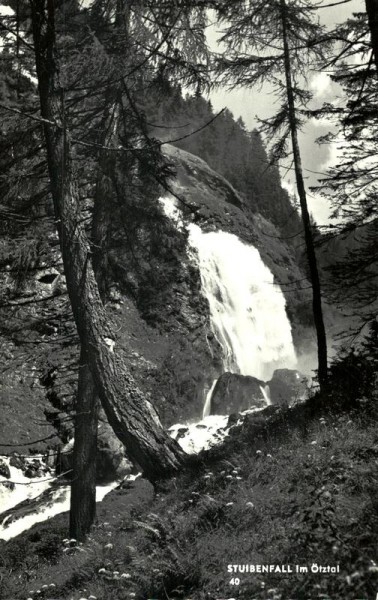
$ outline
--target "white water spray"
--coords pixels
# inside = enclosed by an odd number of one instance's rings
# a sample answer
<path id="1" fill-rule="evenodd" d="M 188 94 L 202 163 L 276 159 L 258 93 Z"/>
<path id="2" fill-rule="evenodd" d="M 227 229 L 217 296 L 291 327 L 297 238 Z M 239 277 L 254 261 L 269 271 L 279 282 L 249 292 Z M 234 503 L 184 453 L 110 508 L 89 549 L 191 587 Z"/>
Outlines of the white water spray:
<path id="1" fill-rule="evenodd" d="M 21 469 L 11 466 L 9 458 L 3 456 L 3 462 L 9 467 L 11 478 L 0 477 L 0 540 L 8 540 L 31 528 L 35 524 L 48 520 L 56 515 L 70 510 L 70 488 L 69 484 L 57 485 L 59 479 L 48 472 L 41 478 L 25 476 Z M 117 487 L 120 481 L 114 481 L 109 484 L 96 486 L 96 502 L 101 502 L 108 493 Z M 31 511 L 25 502 L 30 504 L 34 499 L 36 502 L 35 506 Z M 17 507 L 23 502 L 26 510 L 18 512 Z M 13 508 L 15 510 L 4 518 L 3 513 Z M 138 476 L 128 475 L 126 479 L 132 481 Z"/>
<path id="2" fill-rule="evenodd" d="M 26 500 L 31 500 L 37 497 L 50 487 L 51 481 L 53 478 L 49 472 L 40 477 L 29 478 L 25 476 L 21 469 L 16 468 L 10 464 L 10 458 L 2 456 L 2 462 L 9 468 L 10 476 L 9 481 L 5 476 L 0 476 L 0 513 L 4 512 L 12 508 L 18 504 Z"/>
<path id="3" fill-rule="evenodd" d="M 293 343 L 290 323 L 286 314 L 285 299 L 279 286 L 275 284 L 273 275 L 263 262 L 257 249 L 240 241 L 235 235 L 221 231 L 205 233 L 194 223 L 188 226 L 190 244 L 196 251 L 201 277 L 202 289 L 209 303 L 212 330 L 223 350 L 223 369 L 230 372 L 254 376 L 265 381 L 271 378 L 274 370 L 281 367 L 296 367 L 296 358 Z"/>
<path id="4" fill-rule="evenodd" d="M 22 515 L 18 518 L 10 516 L 3 519 L 0 525 L 0 540 L 8 540 L 16 536 L 29 529 L 37 523 L 43 522 L 57 515 L 70 510 L 70 485 L 65 485 L 60 487 L 53 489 L 46 499 L 33 511 L 29 514 Z M 106 486 L 96 486 L 96 502 L 102 501 L 104 497 L 118 485 L 117 480 Z"/>
<path id="5" fill-rule="evenodd" d="M 271 399 L 270 392 L 270 388 L 268 384 L 264 386 L 260 386 L 260 389 L 265 401 L 267 405 L 268 406 L 272 404 Z"/>
<path id="6" fill-rule="evenodd" d="M 212 396 L 217 380 L 215 379 L 206 395 L 205 401 L 203 409 L 203 418 L 207 417 L 210 413 L 211 405 L 211 400 Z"/>
<path id="7" fill-rule="evenodd" d="M 196 225 L 188 224 L 188 229 L 193 258 L 199 266 L 203 293 L 207 297 L 210 308 L 211 327 L 223 350 L 223 370 L 257 377 L 264 381 L 271 378 L 274 369 L 282 367 L 296 367 L 296 360 L 289 321 L 286 314 L 285 300 L 279 286 L 275 285 L 273 275 L 263 262 L 258 251 L 252 246 L 244 244 L 234 235 L 221 231 L 205 233 Z M 170 434 L 175 437 L 187 452 L 197 452 L 218 442 L 228 434 L 227 423 L 229 417 L 219 415 L 209 416 L 211 399 L 216 382 L 215 380 L 206 397 L 203 422 L 185 426 L 177 425 L 170 428 Z M 30 528 L 34 524 L 45 520 L 59 513 L 69 510 L 69 489 L 67 485 L 51 490 L 51 494 L 32 512 L 16 518 L 6 517 L 0 524 L 0 539 L 7 540 Z M 18 469 L 10 467 L 11 479 L 18 483 L 13 490 L 9 488 L 7 479 L 0 476 L 0 513 L 17 505 L 23 500 L 36 498 L 53 483 L 48 476 L 40 479 L 29 479 Z M 170 197 L 162 200 L 166 214 L 176 222 L 178 227 L 185 227 L 181 214 Z M 97 488 L 97 502 L 118 484 L 114 481 L 111 485 Z M 270 404 L 270 392 L 268 384 L 260 388 L 267 405 Z M 260 410 L 255 408 L 248 412 Z"/>

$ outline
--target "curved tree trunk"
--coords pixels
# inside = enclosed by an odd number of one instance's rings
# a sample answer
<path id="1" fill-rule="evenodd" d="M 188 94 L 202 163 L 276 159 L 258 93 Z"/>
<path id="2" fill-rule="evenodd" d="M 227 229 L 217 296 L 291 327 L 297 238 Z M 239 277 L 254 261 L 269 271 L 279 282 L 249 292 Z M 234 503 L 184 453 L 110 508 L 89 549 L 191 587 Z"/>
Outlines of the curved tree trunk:
<path id="1" fill-rule="evenodd" d="M 313 313 L 315 326 L 317 334 L 318 364 L 318 377 L 320 389 L 324 390 L 327 384 L 328 375 L 326 334 L 323 317 L 321 291 L 319 275 L 310 219 L 302 170 L 301 158 L 298 137 L 296 113 L 292 78 L 289 43 L 288 43 L 286 19 L 286 4 L 285 0 L 281 0 L 282 27 L 284 54 L 284 61 L 289 120 L 297 188 L 300 203 L 302 219 L 304 230 L 306 249 L 313 295 Z"/>
<path id="2" fill-rule="evenodd" d="M 147 477 L 154 480 L 178 469 L 186 456 L 177 443 L 164 432 L 156 412 L 137 387 L 115 344 L 115 337 L 109 325 L 108 320 L 100 295 L 92 264 L 92 255 L 88 239 L 80 220 L 79 196 L 73 168 L 69 135 L 64 122 L 63 91 L 59 85 L 55 55 L 54 0 L 31 0 L 33 33 L 42 117 L 45 121 L 44 128 L 50 181 L 69 297 L 82 348 L 86 355 L 99 397 L 110 424 L 118 437 L 125 444 L 129 457 L 139 464 Z"/>

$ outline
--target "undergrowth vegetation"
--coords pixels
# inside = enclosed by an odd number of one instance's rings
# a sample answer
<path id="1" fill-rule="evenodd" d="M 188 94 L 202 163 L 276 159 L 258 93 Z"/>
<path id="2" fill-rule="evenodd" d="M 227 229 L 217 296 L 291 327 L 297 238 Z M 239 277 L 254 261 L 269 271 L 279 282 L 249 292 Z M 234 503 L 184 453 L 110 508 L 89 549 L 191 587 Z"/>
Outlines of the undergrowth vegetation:
<path id="1" fill-rule="evenodd" d="M 234 452 L 228 451 L 209 461 L 205 454 L 196 466 L 150 490 L 150 500 L 143 486 L 150 485 L 140 480 L 104 500 L 98 522 L 84 546 L 65 539 L 66 517 L 60 517 L 31 531 L 4 545 L 1 562 L 2 587 L 1 598 L 5 600 L 48 599 L 80 600 L 175 599 L 209 600 L 239 598 L 247 600 L 306 600 L 310 599 L 337 600 L 374 599 L 378 588 L 378 567 L 376 563 L 378 512 L 378 415 L 377 396 L 370 381 L 364 388 L 368 395 L 354 398 L 347 409 L 340 410 L 340 395 L 352 383 L 345 377 L 345 386 L 340 384 L 330 401 L 337 409 L 326 410 L 310 422 L 306 428 L 290 429 L 288 435 L 272 436 L 264 440 L 245 437 Z M 265 573 L 232 573 L 227 565 L 282 565 L 281 572 Z"/>

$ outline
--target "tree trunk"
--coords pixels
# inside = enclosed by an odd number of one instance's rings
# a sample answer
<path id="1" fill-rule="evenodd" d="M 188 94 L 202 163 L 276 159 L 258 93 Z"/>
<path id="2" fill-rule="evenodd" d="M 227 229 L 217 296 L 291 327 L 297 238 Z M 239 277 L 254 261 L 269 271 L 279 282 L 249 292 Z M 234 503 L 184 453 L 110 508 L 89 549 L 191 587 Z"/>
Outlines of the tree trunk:
<path id="1" fill-rule="evenodd" d="M 301 158 L 298 137 L 296 113 L 292 79 L 290 52 L 287 34 L 286 13 L 286 4 L 285 0 L 281 0 L 282 29 L 284 50 L 284 62 L 289 120 L 297 188 L 301 209 L 302 220 L 304 228 L 305 241 L 313 295 L 313 313 L 315 326 L 317 334 L 318 364 L 318 377 L 320 388 L 323 392 L 327 384 L 328 375 L 327 358 L 327 345 L 325 328 L 323 318 L 320 282 L 316 256 L 313 239 L 311 225 L 303 176 Z"/>
<path id="2" fill-rule="evenodd" d="M 95 382 L 83 351 L 81 352 L 78 387 L 76 403 L 75 432 L 73 455 L 73 477 L 71 485 L 70 520 L 70 536 L 82 542 L 89 532 L 96 516 L 96 469 L 97 447 L 98 417 L 98 399 Z M 96 184 L 92 222 L 92 258 L 93 268 L 102 302 L 105 302 L 107 293 L 107 254 L 110 207 L 106 204 L 109 196 L 109 187 L 106 182 L 107 151 L 100 151 L 100 167 Z M 119 111 L 117 105 L 109 100 L 102 121 L 100 144 L 106 147 L 112 144 L 117 136 Z"/>
<path id="3" fill-rule="evenodd" d="M 78 391 L 77 395 L 75 425 L 75 434 L 73 458 L 73 477 L 71 485 L 70 530 L 70 536 L 79 541 L 83 541 L 89 532 L 95 518 L 96 508 L 96 465 L 98 420 L 97 407 L 97 396 L 94 381 L 87 362 L 85 352 L 82 349 L 80 359 Z"/>
<path id="4" fill-rule="evenodd" d="M 112 218 L 112 205 L 109 201 L 113 192 L 112 176 L 116 168 L 115 153 L 119 138 L 120 114 L 120 89 L 110 90 L 107 95 L 107 99 L 100 127 L 100 137 L 99 142 L 102 147 L 99 156 L 99 165 L 94 197 L 92 224 L 92 261 L 101 299 L 105 302 L 110 282 L 109 277 L 108 251 L 110 246 L 109 231 Z M 112 148 L 112 150 L 105 150 L 105 148 Z"/>
<path id="5" fill-rule="evenodd" d="M 100 400 L 110 424 L 118 437 L 125 445 L 129 457 L 140 465 L 147 477 L 154 480 L 178 469 L 185 458 L 185 454 L 176 442 L 164 432 L 156 412 L 137 387 L 121 356 L 115 350 L 115 336 L 110 327 L 100 295 L 92 264 L 92 255 L 88 239 L 80 220 L 80 211 L 78 190 L 73 170 L 70 141 L 64 120 L 64 91 L 60 88 L 55 57 L 54 0 L 31 0 L 33 33 L 42 117 L 46 120 L 44 126 L 50 181 L 69 297 L 82 348 L 84 349 Z"/>
<path id="6" fill-rule="evenodd" d="M 373 53 L 375 65 L 378 74 L 378 0 L 365 0 L 366 10 L 368 16 L 368 20 L 371 39 Z"/>

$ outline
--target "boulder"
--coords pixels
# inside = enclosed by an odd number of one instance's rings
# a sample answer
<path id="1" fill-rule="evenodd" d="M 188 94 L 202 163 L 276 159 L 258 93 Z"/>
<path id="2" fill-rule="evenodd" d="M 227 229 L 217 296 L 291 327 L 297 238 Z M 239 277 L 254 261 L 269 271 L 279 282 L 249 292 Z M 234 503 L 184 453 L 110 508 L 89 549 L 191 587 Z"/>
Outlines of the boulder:
<path id="1" fill-rule="evenodd" d="M 0 476 L 5 477 L 3 478 L 9 479 L 11 475 L 9 467 L 5 460 L 2 458 L 0 458 Z"/>
<path id="2" fill-rule="evenodd" d="M 238 423 L 240 416 L 238 413 L 231 413 L 228 418 L 227 424 L 227 428 L 228 428 L 232 427 Z"/>
<path id="3" fill-rule="evenodd" d="M 133 467 L 132 463 L 127 458 L 125 452 L 125 447 L 115 434 L 110 426 L 107 422 L 101 422 L 98 433 L 97 468 L 97 481 L 103 483 L 122 479 L 132 471 Z"/>
<path id="4" fill-rule="evenodd" d="M 246 376 L 225 372 L 218 380 L 215 386 L 211 398 L 210 415 L 229 415 L 233 413 L 238 413 L 251 408 L 262 408 L 267 405 L 263 391 L 266 385 L 263 381 L 251 376 Z"/>
<path id="5" fill-rule="evenodd" d="M 16 452 L 14 452 L 11 456 L 9 462 L 10 466 L 11 466 L 24 471 L 26 467 L 25 459 L 22 457 Z"/>
<path id="6" fill-rule="evenodd" d="M 188 427 L 181 427 L 177 430 L 177 434 L 175 438 L 177 440 L 178 440 L 185 437 L 185 436 L 188 432 Z"/>
<path id="7" fill-rule="evenodd" d="M 1 484 L 2 487 L 11 491 L 13 491 L 15 488 L 16 487 L 14 482 L 10 481 L 2 481 Z"/>
<path id="8" fill-rule="evenodd" d="M 97 483 L 105 483 L 122 479 L 132 471 L 133 467 L 132 463 L 126 457 L 124 445 L 120 442 L 107 422 L 103 421 L 101 416 L 98 432 L 96 475 L 96 479 Z M 66 473 L 70 477 L 70 472 L 72 469 L 73 447 L 74 441 L 73 439 L 64 446 L 59 455 L 56 468 L 57 474 Z"/>
<path id="9" fill-rule="evenodd" d="M 278 369 L 274 371 L 272 378 L 268 383 L 270 391 L 271 404 L 279 404 L 286 403 L 290 405 L 306 398 L 307 392 L 307 378 L 297 370 L 289 369 Z"/>

